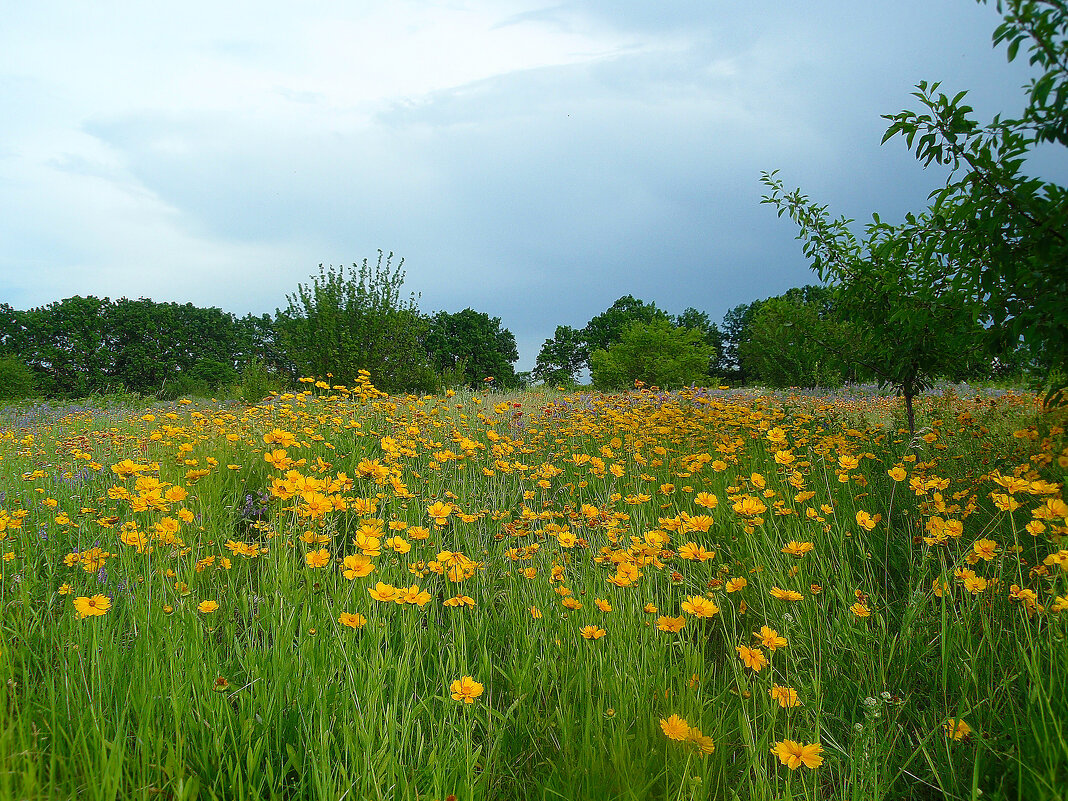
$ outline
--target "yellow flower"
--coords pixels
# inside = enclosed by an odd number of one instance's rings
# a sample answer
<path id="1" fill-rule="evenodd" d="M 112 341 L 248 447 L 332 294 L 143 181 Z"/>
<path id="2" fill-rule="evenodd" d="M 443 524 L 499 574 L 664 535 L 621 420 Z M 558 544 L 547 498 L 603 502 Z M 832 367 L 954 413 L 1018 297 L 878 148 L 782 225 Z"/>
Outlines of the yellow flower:
<path id="1" fill-rule="evenodd" d="M 467 704 L 472 704 L 476 698 L 482 695 L 484 688 L 482 684 L 477 682 L 470 676 L 463 676 L 460 679 L 453 681 L 450 687 L 451 692 L 451 696 L 454 700 L 461 701 Z"/>
<path id="2" fill-rule="evenodd" d="M 790 541 L 787 545 L 782 548 L 780 552 L 799 557 L 801 557 L 815 548 L 814 544 L 810 542 L 806 542 Z"/>
<path id="3" fill-rule="evenodd" d="M 759 648 L 750 648 L 746 646 L 737 646 L 736 649 L 740 658 L 744 664 L 755 672 L 759 672 L 762 668 L 768 664 L 767 659 L 763 653 Z"/>
<path id="4" fill-rule="evenodd" d="M 688 736 L 688 741 L 694 744 L 700 753 L 704 756 L 714 752 L 714 743 L 711 737 L 705 736 L 697 727 L 691 727 Z"/>
<path id="5" fill-rule="evenodd" d="M 678 632 L 685 626 L 686 622 L 685 617 L 681 615 L 677 617 L 665 616 L 658 617 L 657 622 L 657 629 L 661 631 L 672 633 Z"/>
<path id="6" fill-rule="evenodd" d="M 539 608 L 531 606 L 530 609 L 531 616 L 535 619 L 540 619 L 544 616 Z"/>
<path id="7" fill-rule="evenodd" d="M 947 736 L 957 741 L 960 741 L 968 737 L 972 733 L 972 729 L 965 721 L 951 718 L 942 726 Z"/>
<path id="8" fill-rule="evenodd" d="M 397 590 L 398 594 L 394 601 L 399 604 L 414 604 L 423 607 L 430 601 L 431 596 L 428 592 L 424 591 L 417 585 L 414 584 L 407 588 L 401 588 Z"/>
<path id="9" fill-rule="evenodd" d="M 67 595 L 72 594 L 73 590 L 72 585 L 65 583 L 59 587 L 57 591 L 59 595 Z"/>
<path id="10" fill-rule="evenodd" d="M 870 617 L 871 613 L 870 609 L 865 604 L 857 602 L 850 606 L 850 611 L 858 618 L 865 618 Z"/>
<path id="11" fill-rule="evenodd" d="M 670 739 L 676 741 L 684 741 L 688 739 L 690 732 L 690 727 L 686 720 L 677 715 L 673 715 L 666 719 L 660 719 L 660 725 L 665 735 Z"/>
<path id="12" fill-rule="evenodd" d="M 753 632 L 753 635 L 761 640 L 761 644 L 770 651 L 774 651 L 781 647 L 786 647 L 788 643 L 786 639 L 779 635 L 777 631 L 765 625 L 761 627 L 760 632 Z"/>
<path id="13" fill-rule="evenodd" d="M 308 566 L 312 568 L 320 568 L 326 566 L 330 560 L 330 554 L 328 550 L 324 548 L 316 551 L 311 551 L 305 555 L 305 560 Z"/>
<path id="14" fill-rule="evenodd" d="M 862 510 L 857 512 L 855 518 L 858 525 L 867 530 L 873 530 L 877 524 L 881 521 L 881 514 L 872 515 L 865 511 Z"/>
<path id="15" fill-rule="evenodd" d="M 373 599 L 385 602 L 391 602 L 396 600 L 400 593 L 397 589 L 390 585 L 378 582 L 376 587 L 367 589 Z"/>
<path id="16" fill-rule="evenodd" d="M 443 526 L 447 523 L 448 516 L 452 514 L 453 510 L 451 504 L 436 502 L 427 509 L 427 515 L 433 520 L 436 525 Z"/>
<path id="17" fill-rule="evenodd" d="M 972 550 L 977 557 L 989 562 L 994 559 L 998 545 L 996 541 L 984 538 L 981 538 L 973 543 Z"/>
<path id="18" fill-rule="evenodd" d="M 803 599 L 803 595 L 798 592 L 790 590 L 783 590 L 776 586 L 773 586 L 769 593 L 775 598 L 781 600 L 793 602 L 799 601 Z"/>
<path id="19" fill-rule="evenodd" d="M 594 602 L 597 607 L 603 612 L 607 613 L 613 611 L 613 609 L 609 601 L 605 599 L 596 598 Z"/>
<path id="20" fill-rule="evenodd" d="M 817 743 L 807 745 L 790 740 L 785 740 L 777 743 L 770 751 L 780 759 L 781 763 L 794 770 L 803 765 L 811 769 L 819 767 L 824 760 L 820 755 L 823 750 L 821 745 Z"/>
<path id="21" fill-rule="evenodd" d="M 598 639 L 603 637 L 607 634 L 605 630 L 593 625 L 589 625 L 584 627 L 580 630 L 580 634 L 586 639 Z"/>
<path id="22" fill-rule="evenodd" d="M 710 599 L 700 596 L 690 596 L 680 605 L 683 611 L 696 617 L 703 618 L 712 617 L 720 611 L 717 605 Z"/>
<path id="23" fill-rule="evenodd" d="M 801 705 L 795 689 L 778 685 L 773 683 L 772 687 L 769 691 L 770 697 L 778 702 L 781 708 L 789 708 Z"/>
<path id="24" fill-rule="evenodd" d="M 727 594 L 728 593 L 738 592 L 747 586 L 747 580 L 743 577 L 729 579 L 725 586 Z"/>
<path id="25" fill-rule="evenodd" d="M 343 561 L 343 576 L 351 580 L 357 578 L 363 577 L 368 575 L 376 569 L 370 558 L 362 554 L 353 554 L 345 557 Z"/>
<path id="26" fill-rule="evenodd" d="M 100 594 L 89 597 L 79 597 L 74 599 L 74 605 L 80 619 L 92 616 L 103 616 L 110 608 L 111 604 L 111 600 L 106 596 Z"/>
<path id="27" fill-rule="evenodd" d="M 362 614 L 342 613 L 339 618 L 339 622 L 343 625 L 354 629 L 362 627 L 367 623 L 366 618 Z"/>
<path id="28" fill-rule="evenodd" d="M 214 612 L 218 610 L 219 606 L 217 602 L 208 600 L 209 601 L 202 601 L 198 606 L 198 611 L 205 614 Z"/>

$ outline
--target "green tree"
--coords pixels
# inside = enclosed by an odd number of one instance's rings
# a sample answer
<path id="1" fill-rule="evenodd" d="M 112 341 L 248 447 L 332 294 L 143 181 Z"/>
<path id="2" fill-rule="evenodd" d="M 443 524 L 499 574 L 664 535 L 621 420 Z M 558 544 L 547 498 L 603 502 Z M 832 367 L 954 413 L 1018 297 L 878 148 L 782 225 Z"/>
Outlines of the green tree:
<path id="1" fill-rule="evenodd" d="M 938 83 L 921 82 L 914 94 L 926 112 L 905 111 L 885 117 L 891 122 L 883 142 L 900 135 L 924 166 L 934 163 L 949 169 L 945 186 L 932 193 L 929 212 L 909 218 L 897 231 L 885 230 L 879 234 L 880 255 L 887 255 L 905 239 L 944 257 L 948 285 L 965 296 L 970 308 L 976 309 L 998 351 L 1008 352 L 1020 341 L 1032 353 L 1032 362 L 1047 371 L 1059 371 L 1062 388 L 1068 371 L 1068 259 L 1068 191 L 1062 186 L 1024 173 L 1028 155 L 1039 145 L 1061 149 L 1068 146 L 1068 4 L 1059 0 L 998 0 L 996 7 L 1004 18 L 993 34 L 994 46 L 1005 45 L 1010 63 L 1025 47 L 1031 64 L 1040 74 L 1026 85 L 1027 102 L 1019 117 L 996 116 L 984 126 L 972 118 L 973 109 L 965 104 L 965 91 L 950 97 L 940 92 Z"/>
<path id="2" fill-rule="evenodd" d="M 841 319 L 836 306 L 834 292 L 827 287 L 808 286 L 789 290 L 782 295 L 761 301 L 746 330 L 746 338 L 738 345 L 739 359 L 743 371 L 749 378 L 774 387 L 828 387 L 839 386 L 854 375 L 853 365 L 847 355 L 856 351 L 856 337 L 850 325 Z"/>
<path id="3" fill-rule="evenodd" d="M 582 331 L 569 326 L 557 326 L 553 338 L 545 340 L 538 355 L 532 374 L 533 378 L 546 384 L 571 383 L 575 381 L 579 373 L 588 363 L 589 355 Z"/>
<path id="4" fill-rule="evenodd" d="M 424 343 L 432 365 L 440 372 L 461 370 L 466 385 L 473 387 L 482 386 L 486 377 L 493 377 L 495 385 L 502 387 L 512 387 L 518 384 L 513 364 L 518 358 L 515 336 L 507 329 L 502 327 L 500 318 L 467 308 L 457 313 L 439 312 L 430 317 Z"/>
<path id="5" fill-rule="evenodd" d="M 647 303 L 628 294 L 618 299 L 605 311 L 591 319 L 582 331 L 586 350 L 589 354 L 598 349 L 607 349 L 621 340 L 624 330 L 632 323 L 650 323 L 658 319 L 669 320 L 668 314 L 651 303 Z"/>
<path id="6" fill-rule="evenodd" d="M 710 320 L 708 313 L 689 306 L 679 314 L 672 317 L 672 321 L 676 327 L 699 330 L 704 333 L 705 343 L 713 349 L 708 371 L 708 379 L 718 374 L 718 367 L 722 357 L 724 345 L 724 336 L 718 325 Z"/>
<path id="7" fill-rule="evenodd" d="M 705 332 L 696 329 L 678 328 L 665 316 L 659 316 L 647 323 L 636 321 L 627 324 L 621 333 L 619 341 L 607 348 L 595 350 L 590 356 L 592 381 L 597 388 L 611 390 L 633 386 L 635 381 L 663 388 L 673 388 L 706 382 L 713 349 L 707 344 Z"/>
<path id="8" fill-rule="evenodd" d="M 745 304 L 740 304 L 732 308 L 724 315 L 722 330 L 722 348 L 715 369 L 720 374 L 744 384 L 749 378 L 744 371 L 740 357 L 740 348 L 750 337 L 750 329 L 761 304 L 760 300 Z"/>
<path id="9" fill-rule="evenodd" d="M 37 393 L 36 381 L 33 371 L 17 357 L 11 354 L 0 356 L 0 401 L 20 400 L 32 397 Z"/>
<path id="10" fill-rule="evenodd" d="M 290 306 L 276 314 L 276 326 L 282 349 L 295 371 L 305 375 L 323 377 L 330 375 L 335 383 L 352 384 L 361 369 L 368 370 L 376 387 L 388 392 L 433 389 L 436 384 L 422 344 L 427 326 L 426 320 L 419 312 L 415 295 L 401 297 L 404 279 L 403 260 L 393 265 L 393 254 L 379 251 L 377 263 L 373 265 L 366 259 L 347 273 L 344 267 L 320 267 L 310 284 L 300 284 L 296 293 L 286 296 Z"/>
<path id="11" fill-rule="evenodd" d="M 787 193 L 774 173 L 761 176 L 771 192 L 761 201 L 776 206 L 780 216 L 786 212 L 800 228 L 799 238 L 805 242 L 803 249 L 821 279 L 837 287 L 838 306 L 844 319 L 854 324 L 853 359 L 872 371 L 883 385 L 894 387 L 903 395 L 910 434 L 915 432 L 914 398 L 939 376 L 965 370 L 984 354 L 984 335 L 975 301 L 953 288 L 950 279 L 952 256 L 929 249 L 923 241 L 914 239 L 905 227 L 884 226 L 877 218 L 867 227 L 865 240 L 858 240 L 850 229 L 851 219 L 830 219 L 825 206 L 818 206 L 798 190 Z M 916 221 L 910 214 L 907 223 Z"/>

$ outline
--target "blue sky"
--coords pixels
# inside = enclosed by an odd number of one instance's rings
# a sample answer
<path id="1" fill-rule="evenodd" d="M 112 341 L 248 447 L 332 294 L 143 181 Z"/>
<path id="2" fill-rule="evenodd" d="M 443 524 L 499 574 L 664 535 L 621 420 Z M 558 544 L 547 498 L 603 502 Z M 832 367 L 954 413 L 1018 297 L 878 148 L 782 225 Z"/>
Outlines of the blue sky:
<path id="1" fill-rule="evenodd" d="M 980 119 L 1021 109 L 1027 70 L 990 46 L 997 13 L 970 0 L 692 2 L 687 0 L 378 2 L 36 2 L 7 5 L 0 42 L 0 300 L 25 309 L 75 294 L 190 302 L 243 314 L 271 312 L 322 264 L 350 264 L 385 249 L 405 258 L 407 282 L 425 312 L 471 307 L 498 316 L 517 336 L 524 370 L 559 323 L 579 326 L 627 293 L 674 312 L 693 305 L 718 320 L 729 307 L 813 281 L 791 224 L 760 203 L 760 171 L 771 170 L 839 213 L 865 222 L 875 210 L 891 220 L 920 207 L 945 175 L 922 169 L 897 140 L 880 147 L 886 114 L 918 106 L 909 93 L 919 80 L 941 80 L 949 93 L 966 89 Z M 1065 164 L 1052 161 L 1035 169 L 1063 174 Z"/>

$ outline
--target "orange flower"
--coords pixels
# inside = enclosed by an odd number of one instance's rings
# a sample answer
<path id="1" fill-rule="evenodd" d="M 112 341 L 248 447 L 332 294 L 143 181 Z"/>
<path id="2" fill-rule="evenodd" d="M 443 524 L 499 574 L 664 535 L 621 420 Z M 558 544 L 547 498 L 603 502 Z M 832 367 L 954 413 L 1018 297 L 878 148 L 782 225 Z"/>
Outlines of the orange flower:
<path id="1" fill-rule="evenodd" d="M 755 672 L 759 672 L 762 668 L 768 664 L 767 659 L 763 653 L 759 648 L 750 648 L 746 646 L 737 646 L 736 649 L 740 658 L 744 664 Z"/>
<path id="2" fill-rule="evenodd" d="M 793 771 L 803 765 L 811 769 L 819 767 L 824 760 L 820 755 L 823 750 L 821 745 L 817 743 L 807 745 L 790 740 L 784 740 L 776 744 L 770 751 L 779 758 L 781 762 Z"/>

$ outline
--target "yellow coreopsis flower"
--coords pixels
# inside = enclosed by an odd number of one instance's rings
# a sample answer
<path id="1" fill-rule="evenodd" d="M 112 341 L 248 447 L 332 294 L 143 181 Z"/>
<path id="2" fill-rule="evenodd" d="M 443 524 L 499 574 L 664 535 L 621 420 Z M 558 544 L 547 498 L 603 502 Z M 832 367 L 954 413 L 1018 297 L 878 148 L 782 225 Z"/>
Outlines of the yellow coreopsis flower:
<path id="1" fill-rule="evenodd" d="M 822 765 L 823 759 L 820 755 L 823 750 L 821 745 L 817 743 L 806 745 L 802 743 L 790 740 L 784 740 L 776 744 L 770 751 L 780 759 L 780 762 L 793 770 L 803 766 L 814 769 Z"/>
<path id="2" fill-rule="evenodd" d="M 746 666 L 750 668 L 755 672 L 758 672 L 769 663 L 761 650 L 757 648 L 750 648 L 746 646 L 737 646 L 736 649 L 739 657 Z"/>
<path id="3" fill-rule="evenodd" d="M 74 605 L 80 619 L 93 616 L 102 616 L 110 609 L 111 603 L 111 599 L 107 596 L 98 594 L 90 597 L 78 597 L 74 599 Z"/>
<path id="4" fill-rule="evenodd" d="M 710 599 L 702 596 L 690 596 L 680 605 L 683 611 L 696 617 L 703 618 L 712 617 L 720 611 L 718 606 Z"/>
<path id="5" fill-rule="evenodd" d="M 660 725 L 665 735 L 670 739 L 676 741 L 686 741 L 689 737 L 690 731 L 690 727 L 686 720 L 677 715 L 673 715 L 666 719 L 660 719 Z"/>
<path id="6" fill-rule="evenodd" d="M 472 704 L 476 698 L 483 694 L 484 687 L 481 683 L 474 681 L 473 677 L 469 676 L 463 676 L 460 679 L 453 681 L 450 687 L 451 693 L 451 697 L 455 700 L 468 704 Z"/>
<path id="7" fill-rule="evenodd" d="M 366 618 L 362 614 L 342 613 L 339 618 L 339 622 L 343 625 L 354 629 L 363 627 L 367 622 Z"/>
<path id="8" fill-rule="evenodd" d="M 770 697 L 778 702 L 781 708 L 791 708 L 801 705 L 796 690 L 793 688 L 773 684 L 769 692 Z"/>

